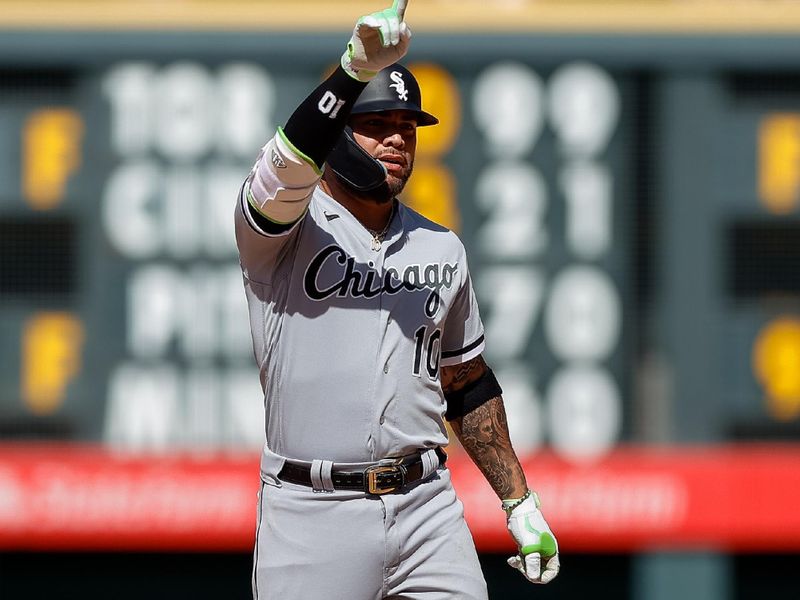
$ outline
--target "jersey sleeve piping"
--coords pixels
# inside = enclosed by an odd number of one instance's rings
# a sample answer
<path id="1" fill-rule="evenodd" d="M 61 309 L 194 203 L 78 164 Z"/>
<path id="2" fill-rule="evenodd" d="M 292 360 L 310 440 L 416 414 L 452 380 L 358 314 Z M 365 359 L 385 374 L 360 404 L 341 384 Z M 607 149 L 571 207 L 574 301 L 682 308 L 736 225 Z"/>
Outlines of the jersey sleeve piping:
<path id="1" fill-rule="evenodd" d="M 442 351 L 440 365 L 443 366 L 451 366 L 461 364 L 475 358 L 483 352 L 485 348 L 485 336 L 481 335 L 479 338 L 461 349 L 450 351 Z"/>

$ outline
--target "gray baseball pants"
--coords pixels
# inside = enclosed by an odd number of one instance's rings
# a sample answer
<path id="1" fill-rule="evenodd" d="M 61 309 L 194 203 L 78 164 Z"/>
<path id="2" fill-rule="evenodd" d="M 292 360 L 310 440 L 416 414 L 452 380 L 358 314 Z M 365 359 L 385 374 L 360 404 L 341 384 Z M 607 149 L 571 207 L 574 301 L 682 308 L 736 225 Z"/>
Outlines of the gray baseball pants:
<path id="1" fill-rule="evenodd" d="M 447 469 L 441 467 L 428 479 L 414 484 L 402 493 L 371 496 L 358 492 L 314 492 L 311 488 L 286 482 L 263 482 L 259 496 L 257 537 L 253 574 L 254 599 L 262 600 L 487 600 L 487 590 L 471 535 L 463 517 L 463 506 L 456 496 Z"/>

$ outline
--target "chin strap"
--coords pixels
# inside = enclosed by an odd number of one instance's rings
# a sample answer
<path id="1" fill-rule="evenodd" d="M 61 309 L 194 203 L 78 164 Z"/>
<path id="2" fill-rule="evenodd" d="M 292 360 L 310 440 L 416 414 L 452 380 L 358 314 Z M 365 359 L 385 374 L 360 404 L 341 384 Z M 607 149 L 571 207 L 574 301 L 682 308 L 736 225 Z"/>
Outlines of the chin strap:
<path id="1" fill-rule="evenodd" d="M 366 152 L 354 139 L 352 130 L 348 125 L 327 158 L 327 165 L 346 185 L 359 192 L 369 192 L 377 189 L 386 182 L 387 171 L 384 165 Z"/>

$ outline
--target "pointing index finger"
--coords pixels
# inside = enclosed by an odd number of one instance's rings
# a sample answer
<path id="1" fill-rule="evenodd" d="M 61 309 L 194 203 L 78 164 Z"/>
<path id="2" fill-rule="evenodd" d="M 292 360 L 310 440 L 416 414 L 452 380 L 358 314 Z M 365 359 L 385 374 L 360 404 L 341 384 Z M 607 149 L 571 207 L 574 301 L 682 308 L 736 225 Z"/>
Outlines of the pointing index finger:
<path id="1" fill-rule="evenodd" d="M 398 15 L 400 21 L 404 21 L 404 16 L 408 2 L 408 0 L 394 0 L 393 8 Z"/>

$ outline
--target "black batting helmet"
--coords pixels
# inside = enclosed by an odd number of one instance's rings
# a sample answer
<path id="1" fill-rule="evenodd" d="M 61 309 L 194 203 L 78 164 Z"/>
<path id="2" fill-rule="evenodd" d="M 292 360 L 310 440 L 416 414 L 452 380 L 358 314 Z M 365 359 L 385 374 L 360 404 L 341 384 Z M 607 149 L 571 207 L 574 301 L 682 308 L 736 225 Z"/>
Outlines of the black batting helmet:
<path id="1" fill-rule="evenodd" d="M 438 125 L 439 119 L 422 109 L 422 99 L 419 85 L 411 72 L 399 63 L 395 63 L 379 72 L 366 86 L 351 110 L 351 114 L 356 114 L 394 110 L 406 110 L 416 113 L 418 126 Z"/>

